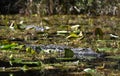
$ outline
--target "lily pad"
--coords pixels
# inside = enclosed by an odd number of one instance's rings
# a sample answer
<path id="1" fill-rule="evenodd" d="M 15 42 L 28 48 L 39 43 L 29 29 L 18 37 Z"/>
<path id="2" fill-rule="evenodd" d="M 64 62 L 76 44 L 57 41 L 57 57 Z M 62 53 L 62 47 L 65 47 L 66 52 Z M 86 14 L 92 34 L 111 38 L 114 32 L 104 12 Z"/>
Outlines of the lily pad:
<path id="1" fill-rule="evenodd" d="M 66 48 L 65 51 L 65 57 L 70 58 L 74 56 L 74 54 L 72 50 Z"/>

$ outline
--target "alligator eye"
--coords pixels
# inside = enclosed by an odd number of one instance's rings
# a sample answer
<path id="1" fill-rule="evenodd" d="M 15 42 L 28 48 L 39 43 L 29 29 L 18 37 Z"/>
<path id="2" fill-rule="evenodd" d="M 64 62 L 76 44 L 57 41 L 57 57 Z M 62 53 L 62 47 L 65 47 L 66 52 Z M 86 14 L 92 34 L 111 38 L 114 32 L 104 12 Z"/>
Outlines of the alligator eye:
<path id="1" fill-rule="evenodd" d="M 80 51 L 85 51 L 87 49 L 84 48 Z"/>

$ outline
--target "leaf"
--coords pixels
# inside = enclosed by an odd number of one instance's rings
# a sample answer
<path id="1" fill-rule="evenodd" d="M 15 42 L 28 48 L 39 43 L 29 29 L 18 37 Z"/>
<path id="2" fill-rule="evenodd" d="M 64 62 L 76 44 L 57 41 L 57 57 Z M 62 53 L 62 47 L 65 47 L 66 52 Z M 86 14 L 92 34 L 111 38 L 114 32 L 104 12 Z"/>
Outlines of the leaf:
<path id="1" fill-rule="evenodd" d="M 0 47 L 2 50 L 6 50 L 11 48 L 11 45 L 3 45 Z"/>
<path id="2" fill-rule="evenodd" d="M 58 36 L 60 34 L 66 34 L 70 32 L 68 31 L 57 31 Z"/>
<path id="3" fill-rule="evenodd" d="M 75 26 L 71 26 L 71 30 L 74 31 L 78 31 L 80 29 L 80 25 L 73 25 Z"/>
<path id="4" fill-rule="evenodd" d="M 30 68 L 26 65 L 24 65 L 21 69 L 25 72 Z"/>
<path id="5" fill-rule="evenodd" d="M 30 53 L 31 52 L 31 48 L 29 47 L 28 47 L 25 49 L 27 50 L 25 51 Z"/>
<path id="6" fill-rule="evenodd" d="M 70 49 L 65 48 L 65 56 L 66 58 L 70 58 L 74 56 L 74 54 L 72 50 Z"/>
<path id="7" fill-rule="evenodd" d="M 66 37 L 67 39 L 74 38 L 78 38 L 80 36 L 78 35 L 73 33 Z"/>
<path id="8" fill-rule="evenodd" d="M 35 50 L 32 49 L 30 53 L 33 54 L 37 53 L 35 51 Z"/>
<path id="9" fill-rule="evenodd" d="M 13 48 L 11 47 L 16 47 L 18 45 L 15 43 L 11 43 L 13 44 L 2 45 L 0 48 L 3 50 L 7 50 Z"/>
<path id="10" fill-rule="evenodd" d="M 88 0 L 88 5 L 91 5 L 93 1 L 94 0 Z"/>
<path id="11" fill-rule="evenodd" d="M 42 62 L 38 61 L 39 62 L 34 62 L 30 61 L 32 62 L 28 61 L 30 62 L 21 62 L 22 64 L 29 65 L 27 64 L 31 65 L 29 64 L 35 64 L 41 66 L 42 64 Z"/>
<path id="12" fill-rule="evenodd" d="M 83 70 L 86 72 L 89 73 L 95 73 L 96 71 L 90 68 L 87 68 Z"/>
<path id="13" fill-rule="evenodd" d="M 10 59 L 9 63 L 12 67 L 13 65 L 13 63 Z"/>
<path id="14" fill-rule="evenodd" d="M 40 61 L 25 61 L 20 58 L 15 58 L 9 61 L 10 65 L 13 65 L 14 63 L 17 64 L 15 63 L 19 64 L 28 65 L 33 65 L 33 64 L 37 66 L 41 66 L 42 64 L 42 62 Z"/>
<path id="15" fill-rule="evenodd" d="M 18 47 L 19 49 L 23 49 L 25 45 L 19 45 Z"/>
<path id="16" fill-rule="evenodd" d="M 111 49 L 113 48 L 103 47 L 101 48 L 96 48 L 100 51 L 104 51 L 105 52 L 113 50 Z"/>
<path id="17" fill-rule="evenodd" d="M 80 40 L 84 38 L 83 32 L 81 31 L 80 30 L 79 37 Z"/>
<path id="18" fill-rule="evenodd" d="M 34 54 L 37 52 L 30 47 L 27 47 L 26 50 L 27 53 Z"/>
<path id="19" fill-rule="evenodd" d="M 9 57 L 10 60 L 13 60 L 13 55 L 12 53 Z"/>

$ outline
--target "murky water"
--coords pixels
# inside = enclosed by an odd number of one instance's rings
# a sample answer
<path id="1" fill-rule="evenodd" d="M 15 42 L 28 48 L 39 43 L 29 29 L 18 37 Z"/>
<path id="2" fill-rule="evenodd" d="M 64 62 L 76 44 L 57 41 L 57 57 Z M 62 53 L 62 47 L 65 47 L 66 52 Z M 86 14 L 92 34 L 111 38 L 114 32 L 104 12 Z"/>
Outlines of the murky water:
<path id="1" fill-rule="evenodd" d="M 26 53 L 25 49 L 18 49 L 18 47 L 17 46 L 17 50 L 12 48 L 6 51 L 7 50 L 0 50 L 0 75 L 3 76 L 57 76 L 88 76 L 89 74 L 83 71 L 84 69 L 89 68 L 90 68 L 96 71 L 95 76 L 120 76 L 120 60 L 119 56 L 120 52 L 119 53 L 120 43 L 120 39 L 115 38 L 111 39 L 109 34 L 115 34 L 120 37 L 120 31 L 119 33 L 120 27 L 119 18 L 111 17 L 106 17 L 100 18 L 102 17 L 94 18 L 82 18 L 78 16 L 69 16 L 71 18 L 66 18 L 67 16 L 56 17 L 52 16 L 54 17 L 50 17 L 47 19 L 49 23 L 47 23 L 43 22 L 43 25 L 40 25 L 41 21 L 37 18 L 38 19 L 36 23 L 34 23 L 34 18 L 32 22 L 32 20 L 28 18 L 27 20 L 23 18 L 16 19 L 16 23 L 14 24 L 19 24 L 19 19 L 23 20 L 26 26 L 30 24 L 33 24 L 39 26 L 43 26 L 42 27 L 42 29 L 46 27 L 50 27 L 50 30 L 46 29 L 42 31 L 37 32 L 34 28 L 30 28 L 30 30 L 18 29 L 12 30 L 9 28 L 9 24 L 8 26 L 0 26 L 0 40 L 0 45 L 6 44 L 17 43 L 21 45 L 24 44 L 37 45 L 41 44 L 46 45 L 50 44 L 59 45 L 63 45 L 76 48 L 84 48 L 89 47 L 93 49 L 93 51 L 103 53 L 103 57 L 101 58 L 89 59 L 87 60 L 83 58 L 84 59 L 78 60 L 80 61 L 78 65 L 73 65 L 73 63 L 77 60 L 67 61 L 69 60 L 59 61 L 53 60 L 60 55 L 61 55 L 61 53 L 57 53 L 45 54 L 47 53 L 36 54 L 35 55 L 33 51 Z M 103 39 L 99 39 L 99 38 L 100 37 L 92 35 L 94 34 L 94 29 L 98 26 L 93 24 L 98 24 L 98 25 L 102 30 L 104 33 L 104 37 Z M 43 61 L 44 67 L 39 66 L 34 63 L 36 61 Z M 11 66 L 11 62 L 9 60 L 12 55 L 14 59 L 12 60 L 17 60 L 16 63 L 15 62 L 13 66 Z M 79 35 L 78 31 L 82 31 L 83 33 L 84 38 L 80 39 L 77 35 Z M 22 63 L 20 62 L 22 61 L 29 61 L 32 63 L 31 64 L 26 63 L 27 67 Z M 80 28 L 75 29 L 71 29 L 71 26 L 75 26 L 76 25 L 80 25 Z M 70 39 L 70 37 L 71 33 L 75 33 L 76 36 L 72 36 Z M 48 57 L 54 57 L 52 60 Z M 75 19 L 76 20 L 71 19 L 74 17 Z M 58 36 L 58 30 L 60 34 Z M 46 61 L 43 60 L 45 59 Z"/>

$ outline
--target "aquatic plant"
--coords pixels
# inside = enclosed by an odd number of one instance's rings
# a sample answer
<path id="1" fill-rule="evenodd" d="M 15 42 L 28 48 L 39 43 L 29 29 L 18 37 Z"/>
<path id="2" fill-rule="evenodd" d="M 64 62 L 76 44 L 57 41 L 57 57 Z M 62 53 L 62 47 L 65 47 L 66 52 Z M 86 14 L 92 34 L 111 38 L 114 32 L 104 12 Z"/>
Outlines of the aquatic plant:
<path id="1" fill-rule="evenodd" d="M 66 48 L 65 51 L 65 56 L 66 58 L 70 58 L 74 56 L 74 54 L 72 50 Z"/>

